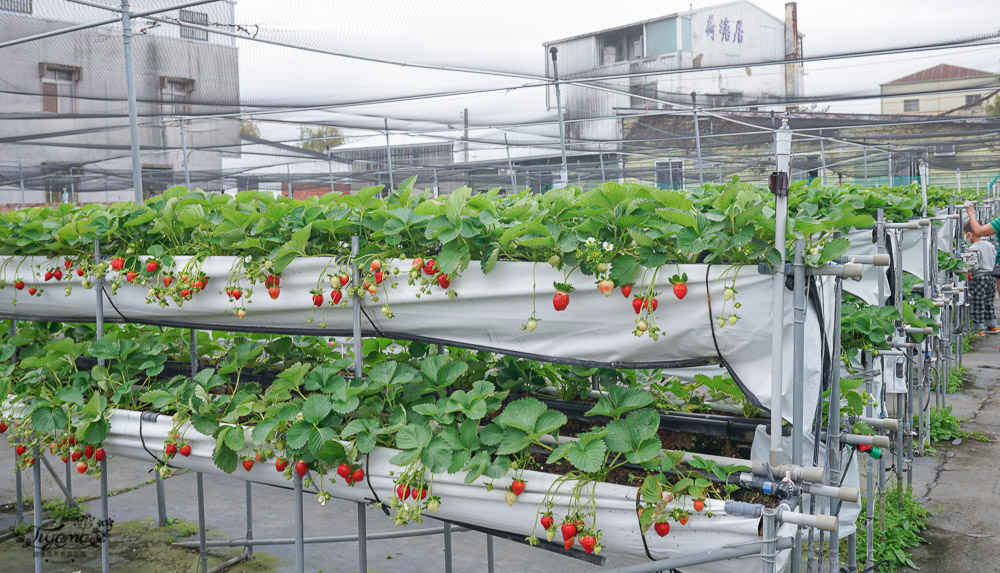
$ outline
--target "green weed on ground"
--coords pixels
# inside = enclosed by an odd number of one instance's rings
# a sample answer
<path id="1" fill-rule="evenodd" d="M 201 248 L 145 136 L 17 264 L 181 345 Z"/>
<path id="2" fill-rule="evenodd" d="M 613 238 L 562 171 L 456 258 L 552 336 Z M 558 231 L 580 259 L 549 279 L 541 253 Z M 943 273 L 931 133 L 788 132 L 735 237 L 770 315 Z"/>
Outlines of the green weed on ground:
<path id="1" fill-rule="evenodd" d="M 879 503 L 884 504 L 884 512 L 877 506 L 873 522 L 874 538 L 873 550 L 874 562 L 879 565 L 875 571 L 894 571 L 898 568 L 905 566 L 916 569 L 917 567 L 911 559 L 909 549 L 926 542 L 920 536 L 921 532 L 926 529 L 932 513 L 917 502 L 911 488 L 907 486 L 902 492 L 891 486 L 881 498 Z M 859 540 L 864 539 L 867 534 L 867 506 L 863 503 L 857 522 Z M 858 563 L 864 563 L 868 559 L 865 544 L 858 542 Z"/>

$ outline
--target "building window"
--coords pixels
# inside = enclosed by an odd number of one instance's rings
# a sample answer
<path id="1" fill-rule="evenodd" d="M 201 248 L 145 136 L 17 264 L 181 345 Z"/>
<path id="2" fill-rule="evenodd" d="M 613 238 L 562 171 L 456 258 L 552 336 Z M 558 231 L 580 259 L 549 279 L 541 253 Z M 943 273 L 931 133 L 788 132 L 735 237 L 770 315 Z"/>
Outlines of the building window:
<path id="1" fill-rule="evenodd" d="M 0 0 L 0 10 L 31 14 L 32 12 L 32 0 Z"/>
<path id="2" fill-rule="evenodd" d="M 971 106 L 979 103 L 981 99 L 981 96 L 977 94 L 970 94 L 965 96 L 965 106 Z"/>
<path id="3" fill-rule="evenodd" d="M 191 39 L 204 41 L 208 41 L 208 32 L 184 26 L 184 22 L 203 26 L 208 26 L 208 17 L 207 13 L 181 9 L 179 16 L 179 20 L 181 24 L 181 37 L 187 39 Z"/>
<path id="4" fill-rule="evenodd" d="M 75 109 L 76 84 L 80 77 L 80 68 L 67 67 L 48 64 L 40 64 L 40 70 L 42 94 L 42 111 L 48 113 L 73 113 Z"/>
<path id="5" fill-rule="evenodd" d="M 191 111 L 190 107 L 191 95 L 194 83 L 192 80 L 173 78 L 161 77 L 161 100 L 163 103 L 163 116 L 178 116 L 189 115 Z"/>
<path id="6" fill-rule="evenodd" d="M 905 99 L 903 102 L 903 112 L 919 112 L 919 99 Z"/>

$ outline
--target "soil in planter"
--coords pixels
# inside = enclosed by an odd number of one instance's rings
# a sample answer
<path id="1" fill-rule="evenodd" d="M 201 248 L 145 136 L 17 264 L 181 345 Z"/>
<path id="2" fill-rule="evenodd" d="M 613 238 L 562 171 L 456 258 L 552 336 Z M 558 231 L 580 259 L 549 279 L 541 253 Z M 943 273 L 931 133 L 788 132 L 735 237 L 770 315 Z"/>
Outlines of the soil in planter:
<path id="1" fill-rule="evenodd" d="M 189 573 L 197 566 L 198 550 L 171 546 L 169 542 L 197 540 L 197 524 L 181 522 L 166 527 L 155 527 L 153 522 L 141 520 L 114 522 L 111 529 L 110 555 L 111 571 L 155 571 L 163 573 Z M 52 548 L 45 553 L 45 571 L 55 573 L 101 571 L 101 550 L 99 545 L 95 547 Z M 25 545 L 21 538 L 15 537 L 0 543 L 0 560 L 4 571 L 32 571 L 34 566 L 33 548 Z M 226 570 L 238 573 L 267 573 L 279 571 L 282 566 L 287 565 L 270 554 L 256 550 L 252 561 L 238 564 Z M 240 548 L 208 548 L 208 566 L 213 567 L 241 553 Z M 225 537 L 219 532 L 208 529 L 209 539 Z M 67 522 L 66 530 L 70 528 L 72 522 Z"/>

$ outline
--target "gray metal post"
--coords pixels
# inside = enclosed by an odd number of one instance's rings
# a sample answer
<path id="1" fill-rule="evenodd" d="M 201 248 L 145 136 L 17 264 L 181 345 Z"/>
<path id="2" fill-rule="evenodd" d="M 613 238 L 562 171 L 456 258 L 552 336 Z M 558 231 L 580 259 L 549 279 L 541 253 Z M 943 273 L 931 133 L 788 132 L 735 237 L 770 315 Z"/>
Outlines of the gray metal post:
<path id="1" fill-rule="evenodd" d="M 21 204 L 22 208 L 26 207 L 26 202 L 24 182 L 22 163 L 20 156 L 18 159 L 18 171 L 20 183 L 21 199 Z"/>
<path id="2" fill-rule="evenodd" d="M 166 511 L 166 507 L 164 483 L 160 475 L 159 471 L 154 471 L 155 481 L 155 487 L 157 502 L 157 526 L 162 527 L 166 526 L 166 520 L 167 516 Z"/>
<path id="3" fill-rule="evenodd" d="M 73 169 L 72 165 L 69 169 L 69 173 L 70 177 L 69 181 L 70 187 L 70 199 L 73 204 L 77 204 L 77 196 L 75 188 Z"/>
<path id="4" fill-rule="evenodd" d="M 104 332 L 103 295 L 103 277 L 97 277 L 95 285 L 96 305 L 96 317 L 95 315 L 96 336 L 97 340 L 102 339 Z M 99 239 L 95 239 L 94 247 L 95 259 L 95 264 L 100 264 L 102 257 Z M 103 358 L 98 358 L 98 364 L 102 366 L 106 363 Z"/>
<path id="5" fill-rule="evenodd" d="M 295 569 L 297 573 L 304 573 L 304 528 L 302 479 L 297 472 L 293 472 L 294 500 L 295 554 Z"/>
<path id="6" fill-rule="evenodd" d="M 761 549 L 761 559 L 762 563 L 761 568 L 762 573 L 775 573 L 775 562 L 777 554 L 776 543 L 777 539 L 776 530 L 776 524 L 777 508 L 765 508 L 762 510 L 763 524 L 763 535 Z"/>
<path id="7" fill-rule="evenodd" d="M 828 425 L 827 458 L 829 469 L 827 473 L 827 480 L 830 485 L 839 486 L 841 482 L 841 463 L 840 454 L 841 438 L 840 383 L 839 370 L 835 367 L 830 386 Z M 839 570 L 839 553 L 838 532 L 834 531 L 830 533 L 830 569 L 831 573 Z M 833 317 L 841 315 L 842 277 L 835 278 Z M 834 320 L 833 344 L 834 350 L 831 355 L 835 358 L 840 356 L 841 351 L 840 338 L 841 328 L 839 320 Z M 835 507 L 839 508 L 839 502 L 835 503 L 830 500 L 831 515 L 836 514 Z"/>
<path id="8" fill-rule="evenodd" d="M 208 572 L 206 545 L 206 524 L 204 498 L 204 493 L 203 474 L 200 472 L 196 472 L 196 481 L 199 527 L 199 549 L 200 571 L 204 572 Z"/>
<path id="9" fill-rule="evenodd" d="M 286 179 L 288 187 L 288 198 L 294 198 L 291 178 L 290 173 L 290 165 L 286 163 Z"/>
<path id="10" fill-rule="evenodd" d="M 698 118 L 698 112 L 696 102 L 696 92 L 691 92 L 692 107 L 695 136 L 696 146 L 696 152 L 699 181 L 699 185 L 704 183 L 702 160 L 702 155 L 700 141 L 700 128 Z"/>
<path id="11" fill-rule="evenodd" d="M 487 547 L 487 573 L 495 573 L 494 545 L 494 539 L 492 535 L 487 534 L 487 541 L 486 539 Z"/>
<path id="12" fill-rule="evenodd" d="M 107 459 L 105 458 L 100 461 L 101 476 L 100 481 L 101 509 L 101 563 L 102 573 L 108 573 L 110 568 L 109 512 L 108 499 Z"/>
<path id="13" fill-rule="evenodd" d="M 65 476 L 65 488 L 66 500 L 68 504 L 74 504 L 74 498 L 72 492 L 72 472 L 73 468 L 71 463 L 68 462 L 64 464 Z"/>
<path id="14" fill-rule="evenodd" d="M 848 535 L 848 554 L 847 573 L 857 573 L 857 560 L 856 555 L 857 532 Z"/>
<path id="15" fill-rule="evenodd" d="M 437 175 L 437 170 L 435 169 L 433 170 L 434 190 L 434 197 L 437 198 L 439 197 L 440 193 Z"/>
<path id="16" fill-rule="evenodd" d="M 247 541 L 249 542 L 253 540 L 253 503 L 252 482 L 246 480 L 245 484 L 246 490 L 246 499 Z M 248 544 L 246 547 L 246 554 L 249 559 L 253 557 L 254 548 L 253 544 Z"/>
<path id="17" fill-rule="evenodd" d="M 565 130 L 562 106 L 561 105 L 561 95 L 557 64 L 557 59 L 558 47 L 552 46 L 549 50 L 553 67 L 553 75 L 560 135 L 561 171 L 561 183 L 564 188 L 568 183 L 568 171 L 566 151 Z"/>
<path id="18" fill-rule="evenodd" d="M 873 562 L 874 490 L 874 474 L 873 461 L 871 455 L 865 455 L 866 473 L 866 544 L 867 555 L 866 567 L 871 566 Z M 863 362 L 867 365 L 864 374 L 865 388 L 869 396 L 873 396 L 873 385 L 874 359 L 870 351 L 862 351 Z M 870 402 L 865 405 L 865 415 L 870 418 L 874 418 L 874 408 Z M 855 544 L 849 542 L 849 562 L 855 562 L 856 548 L 851 552 L 850 547 Z"/>
<path id="19" fill-rule="evenodd" d="M 804 252 L 805 246 L 804 239 L 797 239 L 795 245 L 793 272 L 793 415 L 792 438 L 792 464 L 803 464 L 804 404 L 804 332 L 806 313 L 805 280 Z M 801 528 L 797 528 L 795 534 L 795 545 L 791 553 L 792 571 L 799 571 L 801 567 L 801 545 L 802 541 Z"/>
<path id="20" fill-rule="evenodd" d="M 772 467 L 777 467 L 785 462 L 781 442 L 782 411 L 781 400 L 783 380 L 784 324 L 784 288 L 786 273 L 785 267 L 787 238 L 786 233 L 788 197 L 788 189 L 778 184 L 772 191 L 775 196 L 775 247 L 780 262 L 775 266 L 772 281 L 771 366 L 771 386 L 770 439 L 769 462 Z M 791 132 L 786 117 L 782 117 L 782 127 L 777 131 L 775 140 L 777 173 L 790 173 Z"/>
<path id="21" fill-rule="evenodd" d="M 452 573 L 453 569 L 452 563 L 453 559 L 452 538 L 451 524 L 446 522 L 444 525 L 444 544 L 445 564 L 444 573 Z"/>
<path id="22" fill-rule="evenodd" d="M 182 149 L 182 161 L 185 179 L 185 187 L 189 190 L 191 189 L 191 185 L 186 142 L 185 121 L 183 117 L 178 117 Z"/>
<path id="23" fill-rule="evenodd" d="M 891 153 L 888 153 L 888 178 L 890 187 L 894 186 L 893 168 L 892 163 L 892 157 Z"/>
<path id="24" fill-rule="evenodd" d="M 393 173 L 393 169 L 391 155 L 391 148 L 390 144 L 388 122 L 387 118 L 384 118 L 386 142 L 386 147 L 388 167 L 389 187 L 390 193 L 394 188 Z"/>
<path id="25" fill-rule="evenodd" d="M 130 132 L 134 195 L 135 203 L 143 203 L 142 178 L 141 168 L 140 147 L 137 113 L 136 93 L 132 45 L 131 15 L 129 5 L 129 0 L 121 0 L 122 11 L 121 16 L 123 31 L 123 42 L 125 57 L 126 78 Z"/>
<path id="26" fill-rule="evenodd" d="M 42 527 L 42 515 L 41 470 L 41 465 L 39 461 L 41 455 L 37 446 L 33 450 L 34 462 L 32 466 L 33 486 L 33 529 L 34 565 L 36 573 L 43 573 L 44 564 L 44 551 L 39 533 Z"/>
<path id="27" fill-rule="evenodd" d="M 820 145 L 821 173 L 821 184 L 824 185 L 826 184 L 826 171 L 825 148 L 825 138 L 822 137 L 822 130 L 819 131 L 820 139 Z"/>
<path id="28" fill-rule="evenodd" d="M 354 356 L 354 377 L 359 380 L 363 374 L 363 354 L 361 324 L 361 317 L 362 299 L 356 293 L 353 297 L 352 336 L 352 348 Z M 357 507 L 359 570 L 362 573 L 367 573 L 367 539 L 366 508 L 364 502 L 358 502 Z M 359 251 L 359 237 L 355 234 L 351 239 L 351 245 L 352 261 Z M 360 284 L 361 278 L 361 270 L 359 266 L 352 262 L 354 284 Z"/>
<path id="29" fill-rule="evenodd" d="M 867 150 L 867 146 L 863 146 L 864 156 L 864 179 L 866 186 L 868 183 L 868 167 Z"/>
<path id="30" fill-rule="evenodd" d="M 198 370 L 198 357 L 199 359 L 197 340 L 197 331 L 194 329 L 190 329 L 190 340 L 189 345 L 190 351 L 190 355 L 191 377 L 193 378 L 197 376 Z"/>
<path id="31" fill-rule="evenodd" d="M 330 185 L 330 192 L 332 193 L 334 190 L 334 177 L 333 173 L 332 164 L 331 151 L 328 145 L 326 149 L 327 153 L 327 158 L 329 175 Z"/>
<path id="32" fill-rule="evenodd" d="M 19 466 L 15 462 L 15 479 L 16 501 L 14 526 L 17 527 L 21 525 L 23 521 L 23 488 L 21 471 Z"/>
<path id="33" fill-rule="evenodd" d="M 511 193 L 517 193 L 516 181 L 516 177 L 511 158 L 509 146 L 508 137 L 506 133 L 504 135 L 507 160 L 508 165 L 508 169 L 510 173 L 511 183 Z"/>
<path id="34" fill-rule="evenodd" d="M 605 168 L 603 158 L 603 154 L 599 155 L 600 166 L 601 170 L 602 182 L 606 183 L 607 181 L 606 175 L 605 172 Z"/>

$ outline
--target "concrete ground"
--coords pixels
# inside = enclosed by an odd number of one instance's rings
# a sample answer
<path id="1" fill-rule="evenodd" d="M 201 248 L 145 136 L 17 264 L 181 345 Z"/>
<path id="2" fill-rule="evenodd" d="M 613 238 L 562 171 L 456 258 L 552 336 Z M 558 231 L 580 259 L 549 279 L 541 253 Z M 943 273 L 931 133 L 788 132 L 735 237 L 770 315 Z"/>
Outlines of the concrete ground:
<path id="1" fill-rule="evenodd" d="M 968 369 L 970 380 L 959 393 L 948 395 L 948 404 L 953 406 L 952 414 L 968 420 L 962 428 L 988 436 L 992 440 L 989 444 L 970 438 L 936 446 L 936 455 L 917 459 L 914 466 L 913 489 L 923 505 L 935 513 L 922 537 L 930 543 L 912 550 L 913 561 L 924 572 L 1000 573 L 1000 449 L 1000 404 L 997 399 L 1000 388 L 1000 335 L 988 335 L 973 342 L 973 352 L 964 356 L 963 363 Z"/>

